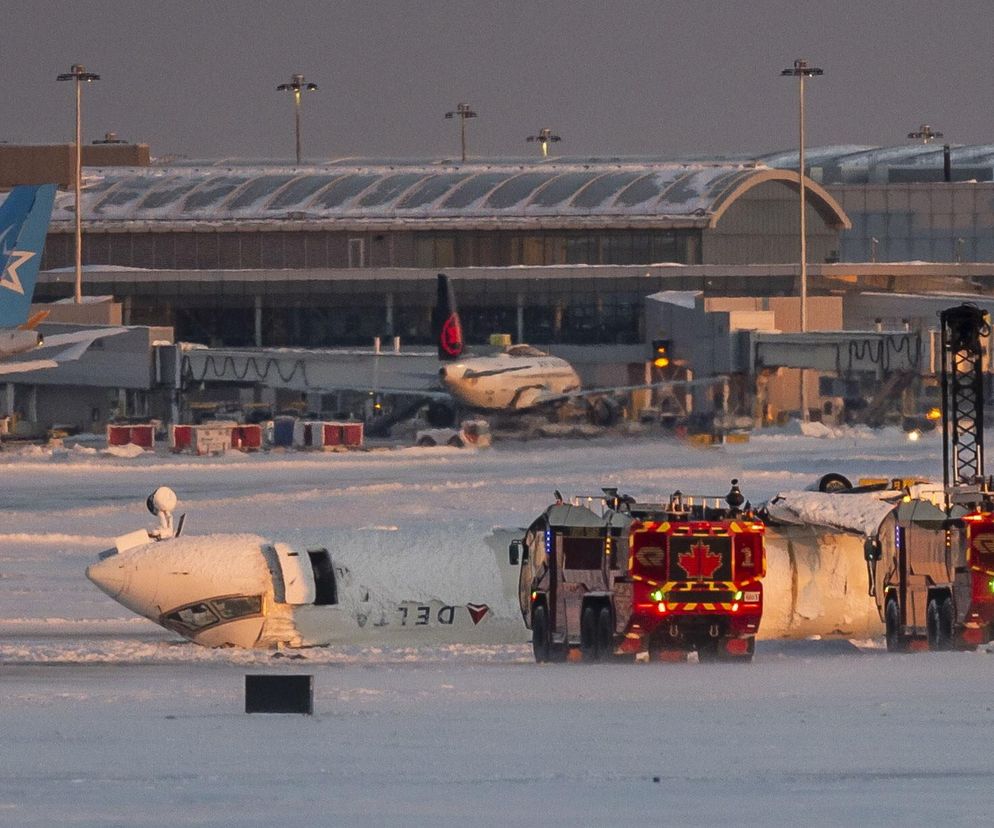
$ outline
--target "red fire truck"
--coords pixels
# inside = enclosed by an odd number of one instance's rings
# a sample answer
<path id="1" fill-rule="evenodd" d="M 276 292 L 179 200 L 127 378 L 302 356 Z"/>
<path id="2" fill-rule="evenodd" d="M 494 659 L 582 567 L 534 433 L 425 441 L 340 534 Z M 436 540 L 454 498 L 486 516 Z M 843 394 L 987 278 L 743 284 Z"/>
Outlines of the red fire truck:
<path id="1" fill-rule="evenodd" d="M 519 598 L 525 624 L 531 629 L 535 657 L 538 662 L 565 659 L 571 649 L 578 648 L 584 660 L 596 661 L 648 651 L 651 659 L 669 652 L 697 652 L 701 660 L 730 659 L 751 661 L 762 613 L 765 567 L 764 526 L 744 504 L 735 480 L 723 503 L 720 497 L 690 497 L 677 492 L 664 503 L 641 503 L 608 488 L 600 498 L 601 513 L 593 511 L 594 498 L 567 503 L 560 497 L 533 522 L 521 540 L 512 541 L 509 552 L 512 565 L 520 563 Z"/>

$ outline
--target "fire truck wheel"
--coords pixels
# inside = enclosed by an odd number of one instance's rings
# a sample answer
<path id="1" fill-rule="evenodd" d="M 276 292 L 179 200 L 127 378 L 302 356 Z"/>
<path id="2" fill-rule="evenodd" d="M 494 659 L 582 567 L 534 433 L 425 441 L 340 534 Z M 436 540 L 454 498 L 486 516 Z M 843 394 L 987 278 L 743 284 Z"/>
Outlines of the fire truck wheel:
<path id="1" fill-rule="evenodd" d="M 907 642 L 900 629 L 900 608 L 896 599 L 890 597 L 885 606 L 885 616 L 886 644 L 888 652 L 905 652 L 907 649 Z"/>
<path id="2" fill-rule="evenodd" d="M 613 619 L 610 607 L 604 605 L 600 610 L 598 617 L 596 633 L 597 633 L 597 644 L 596 648 L 600 659 L 605 660 L 609 659 L 613 655 L 614 647 L 614 626 Z"/>
<path id="3" fill-rule="evenodd" d="M 948 595 L 942 598 L 933 598 L 928 601 L 926 617 L 928 645 L 931 650 L 940 651 L 952 649 L 953 643 L 952 625 L 953 615 L 952 601 Z"/>
<path id="4" fill-rule="evenodd" d="M 463 448 L 464 446 L 463 440 L 457 435 L 450 438 L 447 443 L 448 446 L 458 448 Z"/>
<path id="5" fill-rule="evenodd" d="M 597 633 L 597 610 L 593 605 L 587 604 L 583 609 L 581 616 L 581 654 L 584 661 L 599 661 L 599 641 Z"/>
<path id="6" fill-rule="evenodd" d="M 532 639 L 534 656 L 537 663 L 547 662 L 551 660 L 551 644 L 547 610 L 544 604 L 540 604 L 532 610 Z"/>
<path id="7" fill-rule="evenodd" d="M 955 645 L 954 624 L 955 616 L 953 604 L 951 597 L 947 595 L 943 598 L 939 604 L 939 624 L 940 636 L 942 643 L 942 649 L 953 649 Z"/>

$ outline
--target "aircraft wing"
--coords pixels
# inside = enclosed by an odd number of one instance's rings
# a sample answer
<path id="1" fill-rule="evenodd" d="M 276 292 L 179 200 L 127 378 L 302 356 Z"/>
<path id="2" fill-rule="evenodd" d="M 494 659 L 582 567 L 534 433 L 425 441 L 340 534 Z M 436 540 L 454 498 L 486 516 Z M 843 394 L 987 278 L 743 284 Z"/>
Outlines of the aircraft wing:
<path id="1" fill-rule="evenodd" d="M 118 335 L 127 331 L 126 327 L 110 327 L 89 329 L 63 334 L 57 334 L 45 337 L 43 344 L 31 351 L 32 355 L 47 354 L 58 348 L 64 348 L 53 355 L 42 358 L 25 360 L 0 360 L 0 375 L 24 373 L 39 370 L 55 368 L 61 363 L 78 360 L 95 341 L 106 337 Z"/>
<path id="2" fill-rule="evenodd" d="M 47 348 L 81 344 L 88 346 L 96 340 L 125 333 L 128 329 L 124 327 L 111 327 L 87 329 L 69 333 L 46 336 L 44 340 L 43 347 Z M 62 359 L 56 357 L 57 361 L 66 361 L 66 359 L 78 359 L 82 352 L 75 356 Z"/>
<path id="3" fill-rule="evenodd" d="M 649 389 L 705 387 L 723 383 L 728 379 L 724 377 L 713 377 L 693 380 L 672 380 L 650 383 L 583 389 L 565 393 L 551 393 L 539 392 L 535 397 L 534 405 L 539 405 L 589 397 L 624 393 L 637 390 Z"/>
<path id="4" fill-rule="evenodd" d="M 23 373 L 37 370 L 48 369 L 57 367 L 59 363 L 50 359 L 38 359 L 40 360 L 16 361 L 4 361 L 0 362 L 0 375 Z"/>
<path id="5" fill-rule="evenodd" d="M 452 400 L 454 395 L 442 389 L 420 389 L 383 387 L 368 385 L 370 386 L 335 387 L 326 390 L 331 391 L 344 391 L 398 396 L 417 397 L 428 399 Z"/>

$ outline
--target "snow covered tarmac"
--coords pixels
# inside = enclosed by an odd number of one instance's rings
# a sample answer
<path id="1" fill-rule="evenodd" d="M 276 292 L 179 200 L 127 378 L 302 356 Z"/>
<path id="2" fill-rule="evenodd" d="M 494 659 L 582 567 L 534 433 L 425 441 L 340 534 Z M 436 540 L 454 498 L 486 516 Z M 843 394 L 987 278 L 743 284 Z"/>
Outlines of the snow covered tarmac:
<path id="1" fill-rule="evenodd" d="M 820 439 L 770 434 L 743 445 L 703 451 L 663 441 L 547 442 L 469 453 L 446 449 L 339 456 L 279 455 L 206 459 L 0 456 L 5 491 L 0 502 L 0 744 L 0 825 L 224 825 L 544 824 L 850 824 L 989 823 L 992 783 L 991 657 L 987 653 L 893 656 L 834 643 L 760 644 L 754 665 L 533 665 L 526 645 L 413 649 L 304 650 L 302 659 L 197 648 L 132 615 L 87 583 L 82 571 L 111 537 L 149 523 L 143 499 L 158 484 L 173 486 L 190 516 L 189 532 L 249 531 L 298 544 L 317 542 L 390 556 L 450 542 L 452 556 L 497 525 L 524 525 L 549 503 L 552 490 L 588 493 L 610 484 L 638 494 L 725 491 L 733 475 L 754 502 L 835 469 L 854 477 L 939 474 L 941 447 L 934 435 L 912 445 L 896 430 Z M 278 671 L 315 674 L 315 717 L 244 715 L 244 673 Z M 428 588 L 431 572 L 411 589 Z"/>
<path id="2" fill-rule="evenodd" d="M 381 655 L 343 665 L 266 665 L 265 671 L 313 672 L 316 682 L 315 717 L 242 714 L 243 668 L 235 664 L 128 666 L 5 667 L 2 674 L 5 769 L 0 780 L 0 823 L 7 825 L 467 825 L 542 824 L 776 825 L 989 824 L 992 783 L 990 736 L 994 718 L 987 692 L 992 668 L 989 655 L 841 655 L 805 645 L 780 650 L 771 644 L 752 665 L 531 665 L 523 648 L 518 663 L 489 662 L 472 655 L 428 662 L 397 663 Z"/>

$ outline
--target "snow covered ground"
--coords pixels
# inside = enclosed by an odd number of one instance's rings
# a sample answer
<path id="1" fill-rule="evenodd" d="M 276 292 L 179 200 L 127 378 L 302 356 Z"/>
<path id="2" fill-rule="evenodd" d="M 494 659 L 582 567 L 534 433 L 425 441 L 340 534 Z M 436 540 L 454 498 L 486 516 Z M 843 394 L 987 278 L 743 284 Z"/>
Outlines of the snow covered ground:
<path id="1" fill-rule="evenodd" d="M 784 489 L 800 489 L 826 471 L 889 477 L 940 474 L 941 446 L 934 434 L 912 444 L 898 431 L 859 431 L 819 439 L 782 433 L 761 435 L 742 445 L 700 450 L 663 440 L 555 441 L 502 445 L 483 453 L 444 448 L 341 455 L 274 454 L 218 458 L 112 457 L 79 451 L 0 455 L 0 811 L 0 825 L 242 825 L 523 824 L 853 824 L 988 823 L 994 778 L 990 765 L 994 703 L 987 692 L 994 666 L 987 652 L 896 656 L 839 642 L 761 643 L 752 664 L 534 665 L 527 645 L 396 648 L 350 647 L 279 654 L 198 648 L 129 613 L 86 581 L 82 572 L 112 537 L 151 523 L 143 498 L 158 484 L 176 489 L 191 532 L 253 532 L 270 538 L 410 561 L 420 551 L 479 542 L 493 527 L 526 525 L 550 500 L 552 491 L 595 493 L 605 484 L 639 495 L 691 492 L 721 494 L 735 476 L 754 503 Z M 315 678 L 315 717 L 245 715 L 242 683 L 248 672 L 311 673 Z M 432 573 L 411 573 L 412 587 Z"/>

